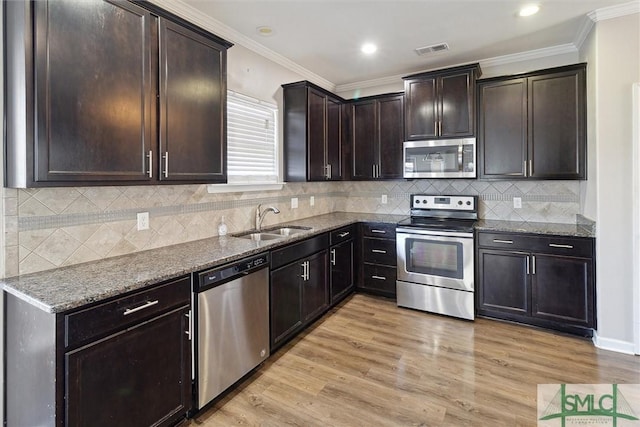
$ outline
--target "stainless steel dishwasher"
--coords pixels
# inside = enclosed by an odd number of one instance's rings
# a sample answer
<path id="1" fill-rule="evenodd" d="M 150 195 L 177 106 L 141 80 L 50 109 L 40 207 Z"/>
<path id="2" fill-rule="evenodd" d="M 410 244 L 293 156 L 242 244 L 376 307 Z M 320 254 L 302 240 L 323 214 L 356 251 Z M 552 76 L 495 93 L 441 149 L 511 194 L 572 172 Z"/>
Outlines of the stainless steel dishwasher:
<path id="1" fill-rule="evenodd" d="M 196 317 L 195 331 L 197 339 L 194 343 L 195 367 L 194 376 L 197 380 L 195 390 L 195 404 L 200 409 L 269 357 L 269 276 L 268 272 L 269 254 L 263 253 L 239 261 L 199 273 L 194 282 L 194 294 Z"/>

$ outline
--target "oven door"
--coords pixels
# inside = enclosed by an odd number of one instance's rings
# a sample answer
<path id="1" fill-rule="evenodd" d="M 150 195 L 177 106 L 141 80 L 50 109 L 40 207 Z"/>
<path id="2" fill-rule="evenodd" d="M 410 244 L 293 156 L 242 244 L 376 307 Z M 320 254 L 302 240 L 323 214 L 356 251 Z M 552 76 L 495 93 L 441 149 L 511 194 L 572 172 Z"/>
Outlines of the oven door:
<path id="1" fill-rule="evenodd" d="M 419 229 L 406 229 L 398 228 L 396 236 L 397 240 L 397 280 L 402 281 L 468 291 L 474 291 L 473 233 L 450 232 L 434 231 Z"/>

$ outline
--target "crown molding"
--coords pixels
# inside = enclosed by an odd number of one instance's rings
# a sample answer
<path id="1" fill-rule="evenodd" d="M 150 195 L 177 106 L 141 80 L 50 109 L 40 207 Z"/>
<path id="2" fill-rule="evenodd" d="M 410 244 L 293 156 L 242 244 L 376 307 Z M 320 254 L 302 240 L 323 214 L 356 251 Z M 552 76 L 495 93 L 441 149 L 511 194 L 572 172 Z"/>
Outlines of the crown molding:
<path id="1" fill-rule="evenodd" d="M 577 32 L 573 42 L 577 49 L 580 50 L 594 26 L 595 24 L 594 20 L 588 15 L 584 17 L 581 25 Z"/>
<path id="2" fill-rule="evenodd" d="M 630 2 L 608 7 L 598 9 L 589 13 L 587 16 L 594 22 L 598 22 L 604 20 L 611 19 L 628 15 L 640 13 L 640 1 L 636 0 Z"/>
<path id="3" fill-rule="evenodd" d="M 408 74 L 406 73 L 396 75 L 379 78 L 356 82 L 338 85 L 335 87 L 335 91 L 338 93 L 356 90 L 365 88 L 374 87 L 379 87 L 381 86 L 395 84 L 402 80 L 403 75 L 404 76 Z"/>
<path id="4" fill-rule="evenodd" d="M 559 45 L 512 54 L 505 55 L 491 58 L 487 58 L 479 61 L 482 67 L 491 67 L 526 61 L 538 59 L 563 54 L 574 53 L 578 51 L 573 43 L 567 43 L 565 44 Z"/>
<path id="5" fill-rule="evenodd" d="M 180 0 L 150 0 L 150 2 L 176 15 L 181 17 L 210 32 L 235 44 L 238 44 L 300 75 L 305 79 L 329 91 L 335 91 L 336 85 L 330 81 L 318 75 L 246 36 L 217 20 L 204 14 L 200 11 Z"/>

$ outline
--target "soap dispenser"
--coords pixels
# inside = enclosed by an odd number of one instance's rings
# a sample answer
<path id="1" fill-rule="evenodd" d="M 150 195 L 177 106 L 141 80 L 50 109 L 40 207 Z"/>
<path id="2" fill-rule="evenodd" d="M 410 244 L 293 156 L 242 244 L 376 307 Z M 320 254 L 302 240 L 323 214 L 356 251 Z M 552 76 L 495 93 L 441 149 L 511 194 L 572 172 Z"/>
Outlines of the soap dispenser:
<path id="1" fill-rule="evenodd" d="M 227 226 L 225 222 L 225 216 L 223 216 L 222 215 L 221 220 L 218 226 L 218 235 L 221 236 L 225 236 L 227 233 Z"/>

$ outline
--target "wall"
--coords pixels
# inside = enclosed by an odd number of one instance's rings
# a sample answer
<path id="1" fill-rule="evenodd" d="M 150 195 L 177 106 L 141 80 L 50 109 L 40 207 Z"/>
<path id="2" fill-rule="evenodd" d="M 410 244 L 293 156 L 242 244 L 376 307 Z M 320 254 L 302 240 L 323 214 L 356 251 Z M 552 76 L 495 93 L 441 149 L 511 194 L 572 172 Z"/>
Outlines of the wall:
<path id="1" fill-rule="evenodd" d="M 581 50 L 582 57 L 589 61 L 591 75 L 589 85 L 593 92 L 589 94 L 588 120 L 596 125 L 589 128 L 589 154 L 592 159 L 589 180 L 584 184 L 581 192 L 584 203 L 584 214 L 597 220 L 596 248 L 597 262 L 598 327 L 595 343 L 603 347 L 629 352 L 633 350 L 632 245 L 631 232 L 633 225 L 632 215 L 634 198 L 640 197 L 632 192 L 632 84 L 640 81 L 640 13 L 596 22 L 593 32 Z"/>

